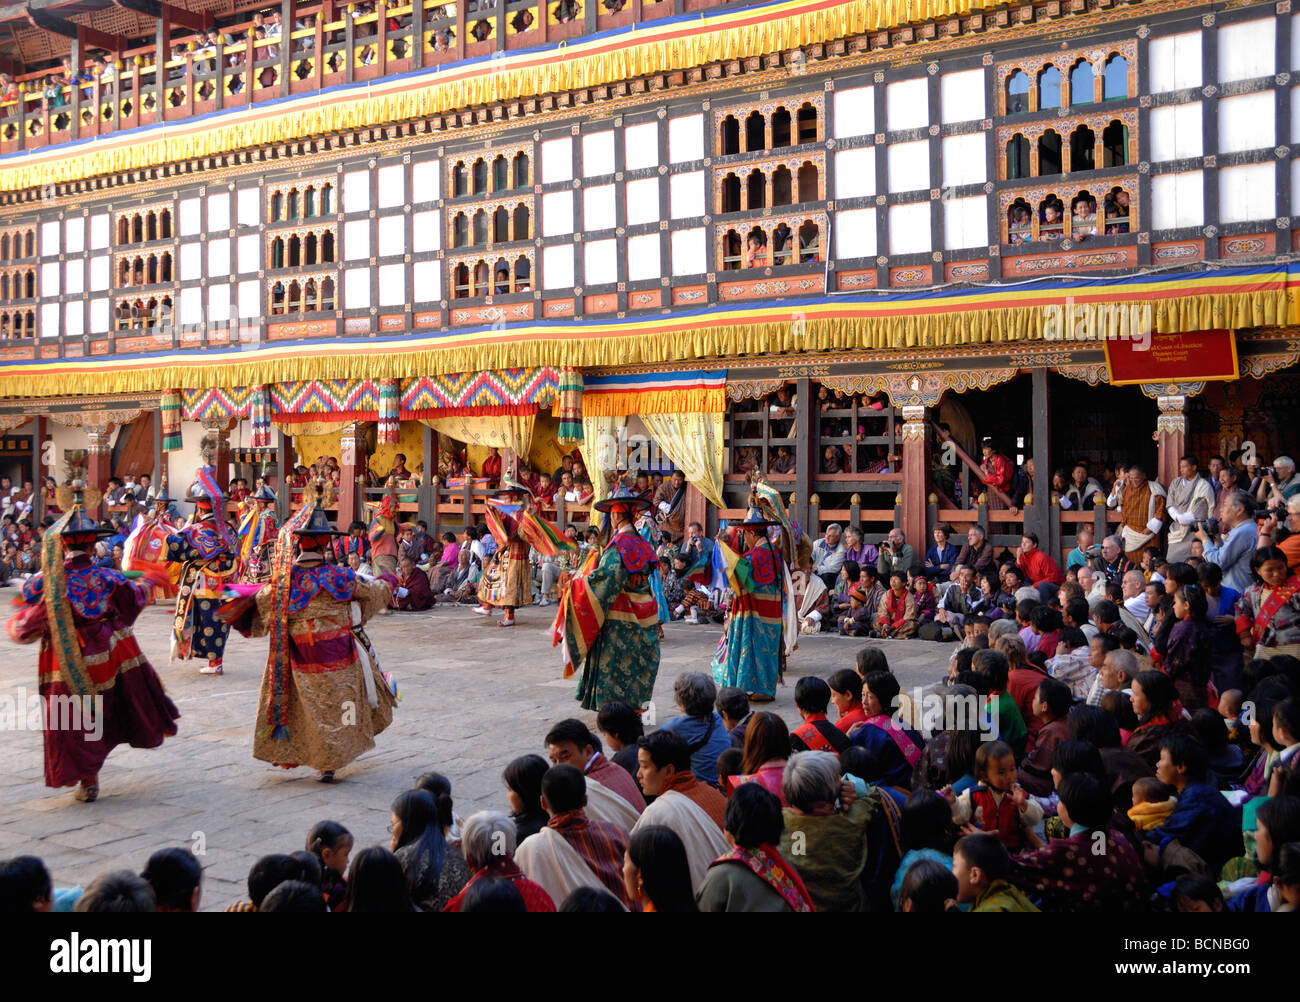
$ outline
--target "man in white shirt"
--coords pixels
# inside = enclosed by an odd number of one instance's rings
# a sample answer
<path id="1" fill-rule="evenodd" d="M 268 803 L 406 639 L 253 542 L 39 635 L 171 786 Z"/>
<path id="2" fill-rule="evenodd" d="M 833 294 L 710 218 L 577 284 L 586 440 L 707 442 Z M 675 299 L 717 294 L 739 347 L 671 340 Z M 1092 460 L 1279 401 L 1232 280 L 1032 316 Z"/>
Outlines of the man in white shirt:
<path id="1" fill-rule="evenodd" d="M 1106 580 L 1104 576 L 1098 574 L 1089 566 L 1085 566 L 1079 568 L 1077 575 L 1079 584 L 1084 592 L 1084 596 L 1090 603 L 1103 597 Z"/>
<path id="2" fill-rule="evenodd" d="M 1121 585 L 1123 592 L 1125 608 L 1140 622 L 1145 621 L 1151 611 L 1145 599 L 1146 582 L 1142 572 L 1138 570 L 1130 570 L 1123 577 Z"/>
<path id="3" fill-rule="evenodd" d="M 1179 476 L 1170 483 L 1166 509 L 1171 519 L 1167 540 L 1167 558 L 1170 563 L 1182 562 L 1190 555 L 1196 523 L 1201 522 L 1211 517 L 1215 504 L 1214 491 L 1209 481 L 1199 475 L 1197 458 L 1188 454 L 1179 460 Z"/>

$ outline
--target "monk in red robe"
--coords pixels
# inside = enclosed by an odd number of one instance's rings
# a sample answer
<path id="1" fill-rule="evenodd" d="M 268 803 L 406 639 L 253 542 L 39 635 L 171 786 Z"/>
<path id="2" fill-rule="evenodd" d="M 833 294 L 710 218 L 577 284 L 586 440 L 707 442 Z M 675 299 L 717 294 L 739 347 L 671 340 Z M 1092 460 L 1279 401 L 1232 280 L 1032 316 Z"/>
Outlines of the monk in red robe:
<path id="1" fill-rule="evenodd" d="M 424 611 L 433 607 L 435 600 L 427 574 L 415 565 L 409 557 L 404 557 L 399 562 L 399 571 L 390 604 L 391 608 L 403 611 Z"/>

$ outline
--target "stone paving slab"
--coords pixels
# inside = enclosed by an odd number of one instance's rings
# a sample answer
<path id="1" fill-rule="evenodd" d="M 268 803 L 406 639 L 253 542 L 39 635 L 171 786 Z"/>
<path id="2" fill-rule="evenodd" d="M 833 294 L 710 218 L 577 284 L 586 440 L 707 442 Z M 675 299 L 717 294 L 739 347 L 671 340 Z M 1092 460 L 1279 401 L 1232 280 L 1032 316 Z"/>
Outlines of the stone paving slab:
<path id="1" fill-rule="evenodd" d="M 555 609 L 523 608 L 514 629 L 504 630 L 458 606 L 378 618 L 368 628 L 384 669 L 396 673 L 403 698 L 391 727 L 377 738 L 377 747 L 340 772 L 336 785 L 318 784 L 308 769 L 281 770 L 251 758 L 252 731 L 268 642 L 231 635 L 222 677 L 199 676 L 197 662 L 167 664 L 170 611 L 155 606 L 142 613 L 135 633 L 181 712 L 178 736 L 154 750 L 117 748 L 104 766 L 98 803 L 75 803 L 70 791 L 44 787 L 42 734 L 24 729 L 0 730 L 0 857 L 31 853 L 44 858 L 58 886 L 81 884 L 110 869 L 141 870 L 153 850 L 172 845 L 200 846 L 205 870 L 203 910 L 219 910 L 244 896 L 247 871 L 260 854 L 300 850 L 310 824 L 329 817 L 348 826 L 359 845 L 387 844 L 390 801 L 424 771 L 442 771 L 452 782 L 456 811 L 464 817 L 480 809 L 507 809 L 501 771 L 512 758 L 530 752 L 546 754 L 541 741 L 552 722 L 575 715 L 594 725 L 594 714 L 582 711 L 573 696 L 576 680 L 564 680 L 549 635 Z M 904 688 L 932 683 L 945 667 L 951 646 L 915 641 L 864 641 L 834 636 L 803 637 L 775 702 L 764 707 L 797 724 L 792 688 L 798 677 L 852 667 L 857 650 L 868 643 L 883 647 Z M 660 723 L 674 715 L 671 686 L 679 673 L 708 670 L 721 628 L 668 623 L 653 700 Z M 7 642 L 9 655 L 0 661 L 0 699 L 20 701 L 36 693 L 36 648 Z"/>

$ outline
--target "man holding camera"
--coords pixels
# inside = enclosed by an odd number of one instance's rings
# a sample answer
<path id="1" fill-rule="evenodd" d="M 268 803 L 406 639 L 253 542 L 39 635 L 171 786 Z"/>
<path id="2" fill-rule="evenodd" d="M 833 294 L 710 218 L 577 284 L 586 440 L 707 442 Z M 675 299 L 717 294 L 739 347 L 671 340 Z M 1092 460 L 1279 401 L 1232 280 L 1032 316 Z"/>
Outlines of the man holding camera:
<path id="1" fill-rule="evenodd" d="M 892 572 L 899 571 L 905 574 L 918 564 L 916 553 L 913 547 L 907 543 L 901 529 L 893 528 L 880 546 L 877 563 L 877 571 L 882 581 L 887 581 Z"/>
<path id="2" fill-rule="evenodd" d="M 1287 456 L 1280 456 L 1275 459 L 1272 467 L 1261 470 L 1261 481 L 1256 494 L 1256 501 L 1271 512 L 1284 510 L 1287 502 L 1293 497 L 1300 495 L 1300 479 L 1297 475 L 1295 460 Z"/>
<path id="3" fill-rule="evenodd" d="M 1171 482 L 1168 490 L 1167 511 L 1171 519 L 1168 535 L 1167 558 L 1170 563 L 1184 562 L 1191 552 L 1195 525 L 1211 516 L 1215 503 L 1214 491 L 1208 480 L 1199 475 L 1197 458 L 1188 454 L 1179 460 L 1179 476 Z"/>
<path id="4" fill-rule="evenodd" d="M 1300 569 L 1300 494 L 1292 497 L 1286 502 L 1286 518 L 1281 520 L 1272 512 L 1259 531 L 1259 542 L 1261 546 L 1275 545 L 1286 555 L 1288 570 L 1293 573 Z"/>
<path id="5" fill-rule="evenodd" d="M 1197 525 L 1195 536 L 1203 542 L 1205 560 L 1222 568 L 1224 585 L 1243 594 L 1253 581 L 1250 563 L 1258 542 L 1258 529 L 1253 517 L 1254 503 L 1248 492 L 1236 491 L 1227 500 L 1223 512 L 1220 537 L 1216 540 L 1208 534 L 1204 522 Z"/>

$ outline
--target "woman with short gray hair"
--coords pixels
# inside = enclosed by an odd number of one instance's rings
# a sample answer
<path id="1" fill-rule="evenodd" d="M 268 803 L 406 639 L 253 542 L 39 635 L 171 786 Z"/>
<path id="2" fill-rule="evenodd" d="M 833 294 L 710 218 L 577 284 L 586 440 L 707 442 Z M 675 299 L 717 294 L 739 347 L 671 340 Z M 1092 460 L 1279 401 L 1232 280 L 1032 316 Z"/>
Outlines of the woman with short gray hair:
<path id="1" fill-rule="evenodd" d="M 828 752 L 802 752 L 791 755 L 784 771 L 782 789 L 789 806 L 782 811 L 785 825 L 779 851 L 798 871 L 818 911 L 863 911 L 866 901 L 861 878 L 868 859 L 868 825 L 881 811 L 880 793 L 868 785 L 860 796 L 849 782 L 841 783 L 841 765 L 837 756 Z"/>
<path id="2" fill-rule="evenodd" d="M 442 911 L 449 912 L 460 912 L 468 890 L 481 880 L 501 880 L 510 883 L 520 894 L 528 912 L 555 912 L 555 905 L 549 894 L 538 884 L 528 879 L 514 861 L 514 853 L 517 847 L 515 822 L 507 815 L 497 811 L 480 811 L 466 820 L 462 830 L 461 846 L 467 864 L 474 874 L 459 894 L 452 898 Z"/>
<path id="3" fill-rule="evenodd" d="M 687 743 L 691 752 L 691 770 L 699 781 L 709 786 L 717 786 L 717 757 L 731 747 L 731 738 L 721 717 L 713 707 L 718 693 L 715 683 L 709 675 L 696 672 L 688 672 L 678 676 L 674 684 L 674 698 L 684 715 L 672 718 L 662 725 L 662 729 L 676 733 Z"/>

